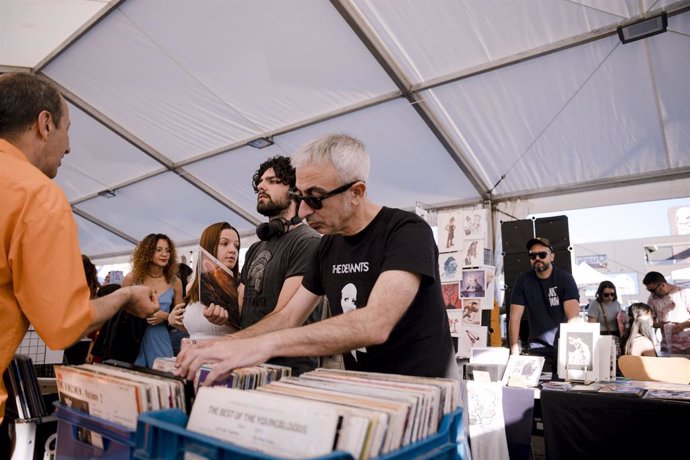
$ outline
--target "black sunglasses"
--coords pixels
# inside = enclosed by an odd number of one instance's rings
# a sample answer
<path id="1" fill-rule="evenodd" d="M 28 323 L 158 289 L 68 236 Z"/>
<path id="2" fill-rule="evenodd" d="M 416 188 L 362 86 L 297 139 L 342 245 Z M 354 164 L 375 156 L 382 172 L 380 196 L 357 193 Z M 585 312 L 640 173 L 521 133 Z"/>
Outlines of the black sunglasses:
<path id="1" fill-rule="evenodd" d="M 603 293 L 602 296 L 605 297 L 613 297 L 611 298 L 615 297 L 615 293 Z"/>
<path id="2" fill-rule="evenodd" d="M 322 201 L 325 199 L 344 192 L 361 180 L 355 180 L 355 181 L 345 184 L 324 194 L 319 196 L 305 195 L 301 195 L 295 192 L 289 192 L 290 196 L 297 200 L 305 202 L 311 209 L 316 210 L 322 209 L 323 206 Z"/>
<path id="3" fill-rule="evenodd" d="M 534 253 L 530 252 L 529 254 L 529 258 L 532 260 L 536 260 L 538 256 L 541 259 L 546 259 L 547 257 L 550 253 L 545 251 L 540 251 L 542 252 L 536 252 Z"/>

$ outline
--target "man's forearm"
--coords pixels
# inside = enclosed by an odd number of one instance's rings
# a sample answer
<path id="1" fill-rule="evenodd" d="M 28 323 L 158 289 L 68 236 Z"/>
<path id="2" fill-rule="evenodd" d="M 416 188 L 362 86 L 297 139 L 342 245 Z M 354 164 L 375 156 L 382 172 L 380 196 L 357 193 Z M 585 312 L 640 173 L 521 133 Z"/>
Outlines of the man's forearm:
<path id="1" fill-rule="evenodd" d="M 257 336 L 287 328 L 299 326 L 301 323 L 292 324 L 296 321 L 290 319 L 289 315 L 283 310 L 279 311 L 273 311 L 256 323 L 249 327 L 238 331 L 231 334 L 231 337 L 238 338 L 248 338 Z"/>
<path id="2" fill-rule="evenodd" d="M 131 295 L 131 289 L 127 287 L 123 287 L 104 297 L 92 300 L 90 303 L 93 311 L 93 315 L 91 323 L 86 333 L 87 334 L 99 328 L 109 319 L 113 316 L 125 305 L 129 302 Z"/>
<path id="3" fill-rule="evenodd" d="M 514 348 L 518 346 L 519 328 L 519 322 L 513 321 L 512 318 L 509 322 L 509 341 L 511 352 L 515 351 Z"/>
<path id="4" fill-rule="evenodd" d="M 377 321 L 365 308 L 356 310 L 346 315 L 340 315 L 315 323 L 282 331 L 275 334 L 270 334 L 265 337 L 272 356 L 321 356 L 330 355 L 382 343 L 392 328 L 383 321 Z"/>

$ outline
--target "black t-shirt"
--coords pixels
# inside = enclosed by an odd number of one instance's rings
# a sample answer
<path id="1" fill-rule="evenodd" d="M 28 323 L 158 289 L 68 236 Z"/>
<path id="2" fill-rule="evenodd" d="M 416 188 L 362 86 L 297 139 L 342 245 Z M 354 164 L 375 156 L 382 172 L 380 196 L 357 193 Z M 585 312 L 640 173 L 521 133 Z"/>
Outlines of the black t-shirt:
<path id="1" fill-rule="evenodd" d="M 453 352 L 449 327 L 442 295 L 438 265 L 438 252 L 430 226 L 416 214 L 384 207 L 365 229 L 353 236 L 324 236 L 304 277 L 303 286 L 316 295 L 327 295 L 332 317 L 355 308 L 365 308 L 371 291 L 381 272 L 392 270 L 400 270 L 419 274 L 422 278 L 419 290 L 411 305 L 391 332 L 386 342 L 343 354 L 346 368 L 356 370 L 424 376 L 444 377 Z"/>
<path id="2" fill-rule="evenodd" d="M 512 292 L 511 304 L 523 305 L 527 311 L 529 327 L 529 341 L 531 347 L 546 346 L 555 347 L 558 334 L 559 325 L 567 320 L 564 308 L 564 302 L 568 300 L 579 300 L 579 292 L 575 281 L 571 274 L 554 266 L 551 276 L 545 280 L 539 279 L 534 271 L 526 272 L 520 275 Z"/>

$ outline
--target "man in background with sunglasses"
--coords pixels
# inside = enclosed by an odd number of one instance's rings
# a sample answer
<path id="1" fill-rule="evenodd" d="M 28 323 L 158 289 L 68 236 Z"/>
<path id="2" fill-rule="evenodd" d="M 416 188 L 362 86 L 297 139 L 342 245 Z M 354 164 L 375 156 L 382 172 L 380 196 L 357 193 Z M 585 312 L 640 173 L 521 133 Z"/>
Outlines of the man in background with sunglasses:
<path id="1" fill-rule="evenodd" d="M 216 362 L 208 378 L 209 383 L 235 368 L 263 362 L 275 356 L 323 356 L 341 352 L 347 369 L 422 376 L 459 378 L 441 288 L 438 261 L 438 250 L 430 226 L 414 213 L 380 206 L 370 201 L 366 192 L 370 165 L 369 157 L 360 141 L 345 135 L 331 134 L 317 139 L 301 147 L 291 160 L 296 172 L 296 191 L 291 195 L 300 201 L 298 212 L 308 225 L 323 235 L 298 290 L 284 308 L 275 311 L 254 325 L 220 341 L 185 345 L 177 360 L 177 374 L 192 378 L 201 363 Z M 332 317 L 313 324 L 300 326 L 324 295 L 328 300 Z M 355 308 L 342 304 L 344 298 L 351 298 Z"/>
<path id="2" fill-rule="evenodd" d="M 526 246 L 529 256 L 532 270 L 521 275 L 516 282 L 512 292 L 509 322 L 509 335 L 511 354 L 520 354 L 519 333 L 521 318 L 527 309 L 529 330 L 528 348 L 524 353 L 545 357 L 544 370 L 555 372 L 557 360 L 557 342 L 560 323 L 579 321 L 579 292 L 575 281 L 571 274 L 552 265 L 555 257 L 551 244 L 547 238 L 536 237 L 528 241 Z"/>
<path id="3" fill-rule="evenodd" d="M 647 303 L 654 310 L 656 319 L 655 327 L 660 327 L 662 334 L 661 351 L 673 354 L 690 355 L 690 289 L 686 289 L 668 283 L 663 274 L 653 271 L 645 275 L 643 282 L 650 294 Z M 668 349 L 669 341 L 672 349 Z"/>

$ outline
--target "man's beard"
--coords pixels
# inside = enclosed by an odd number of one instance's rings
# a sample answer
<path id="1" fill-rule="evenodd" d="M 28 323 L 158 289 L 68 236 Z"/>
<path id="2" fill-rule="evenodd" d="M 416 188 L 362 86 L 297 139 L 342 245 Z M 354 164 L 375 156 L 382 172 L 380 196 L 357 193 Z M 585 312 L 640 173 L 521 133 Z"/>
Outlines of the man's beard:
<path id="1" fill-rule="evenodd" d="M 290 200 L 286 200 L 282 203 L 278 202 L 274 202 L 270 197 L 267 201 L 257 203 L 257 212 L 269 218 L 280 216 L 285 210 L 289 208 Z"/>
<path id="2" fill-rule="evenodd" d="M 543 272 L 548 270 L 551 266 L 551 264 L 549 263 L 545 263 L 545 262 L 541 264 L 543 265 L 536 265 L 532 268 L 536 271 L 534 272 Z"/>

